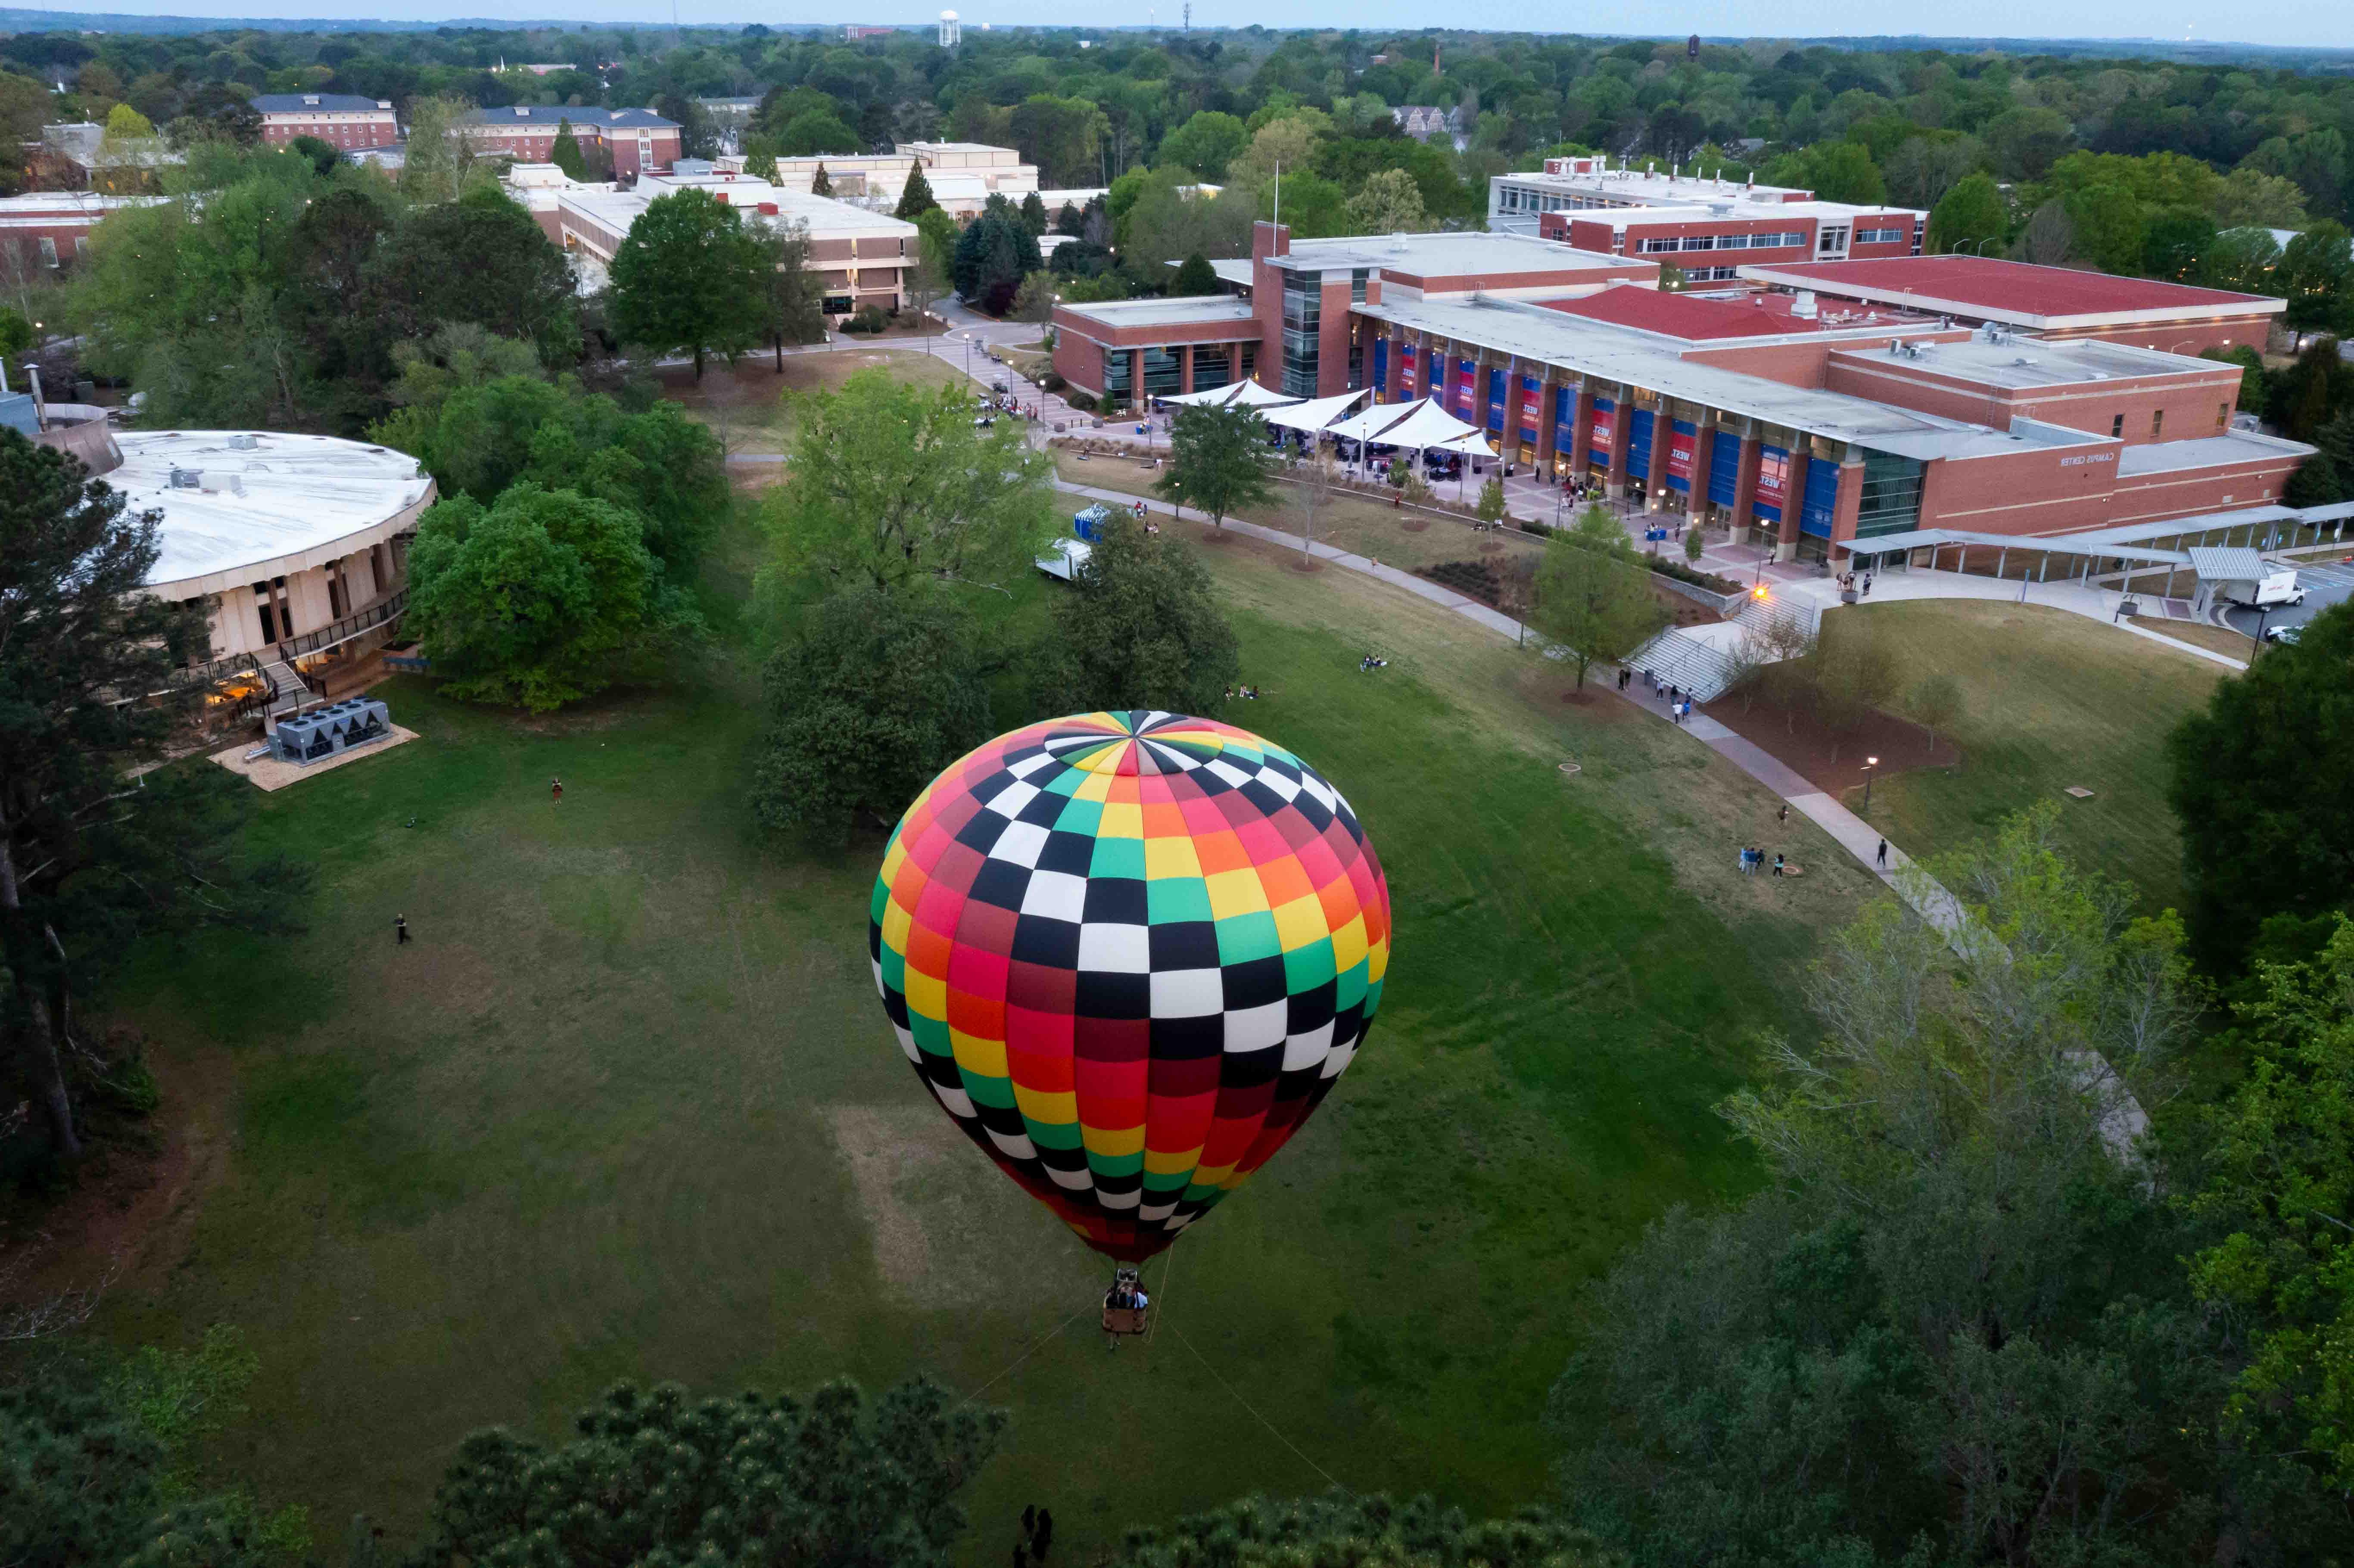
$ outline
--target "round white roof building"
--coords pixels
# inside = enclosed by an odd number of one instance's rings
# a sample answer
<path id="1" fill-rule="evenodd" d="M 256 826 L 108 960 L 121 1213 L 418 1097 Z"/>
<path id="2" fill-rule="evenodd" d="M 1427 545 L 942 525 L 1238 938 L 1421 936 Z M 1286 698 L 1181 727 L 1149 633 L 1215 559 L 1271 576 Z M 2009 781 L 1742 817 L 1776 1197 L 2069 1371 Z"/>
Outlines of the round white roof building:
<path id="1" fill-rule="evenodd" d="M 325 565 L 408 531 L 435 498 L 433 482 L 413 457 L 387 448 L 323 436 L 245 431 L 117 432 L 122 463 L 101 476 L 127 498 L 128 511 L 161 511 L 160 555 L 145 584 L 157 596 L 176 600 L 212 595 Z"/>

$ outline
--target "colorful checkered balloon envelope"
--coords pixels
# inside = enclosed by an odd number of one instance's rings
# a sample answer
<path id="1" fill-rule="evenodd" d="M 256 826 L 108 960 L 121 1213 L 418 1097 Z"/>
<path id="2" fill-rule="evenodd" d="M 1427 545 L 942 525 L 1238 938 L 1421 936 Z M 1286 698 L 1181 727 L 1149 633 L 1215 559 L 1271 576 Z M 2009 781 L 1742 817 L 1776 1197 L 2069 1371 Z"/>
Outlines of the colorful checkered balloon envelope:
<path id="1" fill-rule="evenodd" d="M 950 766 L 914 801 L 893 835 L 872 895 L 869 941 L 877 986 L 902 1047 L 932 1094 L 984 1151 L 1097 1251 L 1128 1262 L 1156 1255 L 1273 1155 L 1312 1112 L 1360 1048 L 1378 1005 L 1389 951 L 1390 904 L 1379 862 L 1347 801 L 1318 773 L 1284 748 L 1231 725 L 1155 711 L 1119 711 L 1051 719 L 996 738 Z"/>

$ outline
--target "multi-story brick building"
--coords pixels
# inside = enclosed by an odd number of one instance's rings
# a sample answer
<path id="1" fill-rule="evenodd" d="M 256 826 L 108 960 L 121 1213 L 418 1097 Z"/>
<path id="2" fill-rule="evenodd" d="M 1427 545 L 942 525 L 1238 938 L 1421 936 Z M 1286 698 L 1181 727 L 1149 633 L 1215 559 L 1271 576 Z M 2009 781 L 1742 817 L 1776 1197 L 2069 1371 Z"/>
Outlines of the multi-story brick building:
<path id="1" fill-rule="evenodd" d="M 1280 227 L 1261 223 L 1240 294 L 1056 308 L 1056 368 L 1074 387 L 1117 405 L 1214 386 L 1241 375 L 1298 399 L 1363 389 L 1383 403 L 1430 398 L 1488 433 L 1504 461 L 1558 482 L 1588 478 L 1606 493 L 1771 540 L 1779 555 L 1846 562 L 1920 548 L 1919 539 L 2096 536 L 2103 546 L 2186 531 L 2182 522 L 2270 505 L 2311 448 L 2239 428 L 2233 416 L 2240 370 L 2184 353 L 2231 340 L 2237 311 L 2262 316 L 2277 302 L 2217 296 L 2202 330 L 2155 347 L 2096 336 L 2023 336 L 2001 325 L 1957 323 L 1942 297 L 1905 304 L 1860 300 L 1831 308 L 1811 291 L 1661 291 L 1657 260 L 1596 253 L 1524 235 L 1429 235 L 1291 242 Z M 2010 278 L 2022 301 L 2046 284 L 2088 317 L 2151 310 L 2140 281 L 2027 267 Z"/>
<path id="2" fill-rule="evenodd" d="M 112 196 L 86 192 L 35 192 L 0 199 L 0 279 L 16 270 L 27 277 L 69 265 L 87 252 L 91 230 L 109 214 L 126 207 L 151 205 L 165 198 L 153 196 Z"/>
<path id="3" fill-rule="evenodd" d="M 249 101 L 262 118 L 262 141 L 278 145 L 309 135 L 344 151 L 396 144 L 401 137 L 392 103 L 359 95 L 325 93 L 263 94 Z"/>
<path id="4" fill-rule="evenodd" d="M 2285 301 L 2168 282 L 1964 255 L 1799 265 L 1778 259 L 1755 259 L 1739 270 L 1743 278 L 1776 288 L 1808 291 L 1825 299 L 1935 313 L 1968 324 L 1994 324 L 2050 338 L 2099 337 L 2158 349 L 2195 354 L 2202 349 L 2246 346 L 2262 352 Z"/>
<path id="5" fill-rule="evenodd" d="M 709 174 L 648 175 L 629 189 L 568 184 L 555 192 L 556 237 L 578 269 L 584 291 L 600 287 L 614 255 L 638 217 L 656 198 L 683 189 L 701 189 L 742 212 L 749 222 L 801 225 L 810 238 L 810 269 L 820 274 L 826 313 L 840 317 L 869 304 L 894 311 L 904 302 L 904 275 L 920 255 L 916 225 L 841 202 L 777 186 L 746 176 L 716 171 Z"/>
<path id="6" fill-rule="evenodd" d="M 465 135 L 479 153 L 511 157 L 521 164 L 550 162 L 559 131 L 567 123 L 585 151 L 591 143 L 604 148 L 613 176 L 625 180 L 666 170 L 683 154 L 680 125 L 646 109 L 518 105 L 474 111 L 464 118 Z"/>
<path id="7" fill-rule="evenodd" d="M 1535 234 L 1601 253 L 1658 257 L 1697 283 L 1731 281 L 1744 263 L 1903 257 L 1920 253 L 1928 215 L 1915 209 L 1816 200 L 1811 191 L 1645 170 L 1610 169 L 1602 157 L 1550 158 L 1543 172 L 1494 176 L 1490 183 L 1490 228 Z"/>

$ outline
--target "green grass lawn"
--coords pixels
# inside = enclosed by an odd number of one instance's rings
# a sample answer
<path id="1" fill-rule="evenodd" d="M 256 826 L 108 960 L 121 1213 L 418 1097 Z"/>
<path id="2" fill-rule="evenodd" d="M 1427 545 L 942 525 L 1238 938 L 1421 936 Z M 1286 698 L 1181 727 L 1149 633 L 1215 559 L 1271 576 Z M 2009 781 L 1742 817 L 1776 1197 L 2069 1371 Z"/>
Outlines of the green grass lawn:
<path id="1" fill-rule="evenodd" d="M 1753 1179 L 1711 1106 L 1743 1078 L 1755 1029 L 1798 1029 L 1794 970 L 1868 884 L 1803 822 L 1772 841 L 1772 800 L 1692 740 L 1606 697 L 1570 703 L 1564 673 L 1451 615 L 1348 572 L 1299 573 L 1281 552 L 1237 540 L 1199 546 L 1237 620 L 1248 677 L 1269 694 L 1230 715 L 1298 749 L 1350 794 L 1387 866 L 1397 917 L 1390 980 L 1367 1050 L 1313 1123 L 1153 1271 L 1162 1322 L 1155 1340 L 1108 1355 L 1091 1323 L 1106 1268 L 962 1141 L 920 1088 L 892 1041 L 865 961 L 864 903 L 880 842 L 813 856 L 756 837 L 743 799 L 758 714 L 743 662 L 725 663 L 700 690 L 617 696 L 549 720 L 459 706 L 413 678 L 380 689 L 419 741 L 262 799 L 253 840 L 319 866 L 305 934 L 270 943 L 214 938 L 150 949 L 126 994 L 172 1085 L 212 1074 L 227 1152 L 169 1250 L 111 1296 L 102 1321 L 115 1338 L 185 1342 L 216 1321 L 242 1326 L 263 1370 L 219 1460 L 271 1502 L 307 1502 L 326 1542 L 364 1509 L 408 1537 L 457 1440 L 494 1422 L 548 1436 L 613 1379 L 678 1380 L 703 1390 L 799 1388 L 844 1372 L 875 1386 L 919 1371 L 1013 1412 L 1007 1447 L 975 1488 L 969 1561 L 992 1563 L 1024 1502 L 1051 1505 L 1076 1562 L 1128 1527 L 1258 1489 L 1428 1489 L 1478 1510 L 1511 1509 L 1548 1489 L 1542 1405 L 1574 1342 L 1575 1289 L 1667 1203 L 1717 1201 Z M 1820 872 L 1792 885 L 1734 875 L 1734 845 L 1783 841 Z M 1044 583 L 1001 612 L 1010 630 L 1039 622 Z"/>
<path id="2" fill-rule="evenodd" d="M 1917 855 L 1949 850 L 1991 831 L 2002 818 L 2041 800 L 2059 800 L 2062 844 L 2081 863 L 2135 882 L 2153 909 L 2180 904 L 2179 826 L 2166 801 L 2165 737 L 2183 715 L 2203 705 L 2217 681 L 2232 673 L 2220 665 L 2055 609 L 1987 601 L 1914 600 L 1843 610 L 1825 618 L 1825 636 L 1835 639 L 1843 624 L 1871 624 L 1902 653 L 1903 687 L 1934 667 L 1951 671 L 1965 685 L 1967 715 L 1956 731 L 1965 760 L 1959 768 L 1910 771 L 1878 781 L 1872 820 L 1887 824 L 1890 838 Z M 2094 791 L 2087 800 L 2065 795 L 2071 785 Z"/>
<path id="3" fill-rule="evenodd" d="M 960 370 L 945 362 L 917 352 L 844 345 L 832 350 L 785 355 L 780 373 L 773 355 L 748 355 L 732 368 L 722 360 L 711 363 L 698 384 L 689 367 L 671 366 L 657 372 L 664 395 L 680 403 L 692 417 L 714 429 L 731 453 L 771 453 L 784 450 L 791 430 L 791 417 L 783 400 L 786 394 L 836 389 L 853 374 L 864 369 L 887 368 L 899 378 L 927 386 L 971 385 Z"/>

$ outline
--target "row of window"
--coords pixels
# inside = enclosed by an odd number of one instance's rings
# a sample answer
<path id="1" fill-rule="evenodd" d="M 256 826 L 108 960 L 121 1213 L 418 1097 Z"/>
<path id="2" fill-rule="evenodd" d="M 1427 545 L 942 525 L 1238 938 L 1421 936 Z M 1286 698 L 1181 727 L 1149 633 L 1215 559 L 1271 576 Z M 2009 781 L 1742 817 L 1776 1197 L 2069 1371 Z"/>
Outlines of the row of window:
<path id="1" fill-rule="evenodd" d="M 1855 242 L 1860 244 L 1881 243 L 1899 243 L 1907 240 L 1911 236 L 1909 227 L 1858 229 L 1854 236 Z"/>
<path id="2" fill-rule="evenodd" d="M 1640 243 L 1640 252 L 1646 254 L 1716 249 L 1776 249 L 1805 247 L 1808 237 L 1804 230 L 1751 234 L 1695 235 L 1647 238 Z"/>

